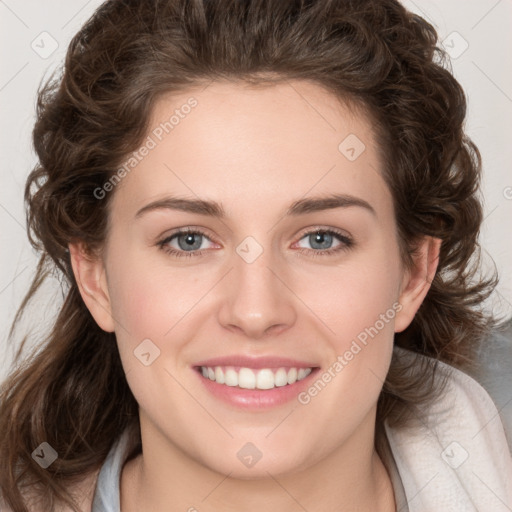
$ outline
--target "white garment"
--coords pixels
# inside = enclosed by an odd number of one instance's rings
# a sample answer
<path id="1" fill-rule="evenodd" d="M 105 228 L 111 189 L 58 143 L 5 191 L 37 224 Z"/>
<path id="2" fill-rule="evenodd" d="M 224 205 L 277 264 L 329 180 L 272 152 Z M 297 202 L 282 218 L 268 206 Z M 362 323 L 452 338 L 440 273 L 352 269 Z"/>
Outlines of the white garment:
<path id="1" fill-rule="evenodd" d="M 475 512 L 512 512 L 512 458 L 498 410 L 484 388 L 468 375 L 443 363 L 438 364 L 439 377 L 448 376 L 447 384 L 441 399 L 433 403 L 422 417 L 417 420 L 414 427 L 407 430 L 395 429 L 385 425 L 386 433 L 404 489 L 410 512 L 454 511 Z M 402 353 L 407 353 L 402 349 L 398 349 Z"/>

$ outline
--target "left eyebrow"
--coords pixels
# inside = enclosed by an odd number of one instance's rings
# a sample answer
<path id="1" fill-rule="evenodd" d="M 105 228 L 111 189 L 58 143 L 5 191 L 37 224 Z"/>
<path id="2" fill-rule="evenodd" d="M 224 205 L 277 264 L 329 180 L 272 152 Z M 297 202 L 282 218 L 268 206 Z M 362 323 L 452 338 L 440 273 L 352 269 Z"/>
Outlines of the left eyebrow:
<path id="1" fill-rule="evenodd" d="M 294 202 L 287 211 L 287 215 L 293 216 L 331 209 L 353 207 L 360 207 L 365 209 L 376 216 L 376 213 L 373 207 L 366 201 L 360 198 L 351 195 L 341 194 L 332 194 L 332 195 L 324 197 L 305 198 Z"/>
<path id="2" fill-rule="evenodd" d="M 292 216 L 297 216 L 320 211 L 338 208 L 360 207 L 365 209 L 376 216 L 374 208 L 366 201 L 362 199 L 351 195 L 341 194 L 331 194 L 333 195 L 300 199 L 292 203 L 285 215 Z M 175 197 L 169 197 L 152 202 L 139 209 L 135 215 L 137 219 L 147 212 L 162 209 L 173 209 L 222 219 L 226 218 L 226 214 L 221 204 L 217 202 L 206 200 Z"/>

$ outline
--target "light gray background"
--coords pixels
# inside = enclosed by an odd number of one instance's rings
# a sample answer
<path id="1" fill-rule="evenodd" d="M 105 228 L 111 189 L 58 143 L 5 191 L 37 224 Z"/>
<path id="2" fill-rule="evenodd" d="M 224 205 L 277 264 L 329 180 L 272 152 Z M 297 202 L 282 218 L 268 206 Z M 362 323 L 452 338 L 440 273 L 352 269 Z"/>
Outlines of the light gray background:
<path id="1" fill-rule="evenodd" d="M 0 75 L 0 128 L 1 132 L 0 243 L 1 258 L 0 275 L 0 353 L 5 356 L 0 364 L 0 381 L 4 377 L 12 358 L 13 349 L 7 342 L 7 334 L 16 310 L 33 276 L 37 259 L 26 238 L 23 196 L 24 180 L 36 161 L 31 145 L 31 131 L 33 126 L 36 91 L 40 80 L 62 62 L 70 39 L 101 2 L 101 0 L 22 0 L 0 0 L 0 45 L 2 49 Z M 421 14 L 434 24 L 451 55 L 454 74 L 462 84 L 469 99 L 469 112 L 467 132 L 480 148 L 484 165 L 485 218 L 481 239 L 489 266 L 494 261 L 501 275 L 500 286 L 486 306 L 510 317 L 512 310 L 512 164 L 512 76 L 509 53 L 512 48 L 512 0 L 404 0 L 406 7 Z M 51 323 L 61 299 L 57 282 L 51 281 L 45 288 L 23 324 L 21 331 L 32 328 L 32 339 L 37 339 Z M 47 56 L 56 43 L 57 49 Z"/>

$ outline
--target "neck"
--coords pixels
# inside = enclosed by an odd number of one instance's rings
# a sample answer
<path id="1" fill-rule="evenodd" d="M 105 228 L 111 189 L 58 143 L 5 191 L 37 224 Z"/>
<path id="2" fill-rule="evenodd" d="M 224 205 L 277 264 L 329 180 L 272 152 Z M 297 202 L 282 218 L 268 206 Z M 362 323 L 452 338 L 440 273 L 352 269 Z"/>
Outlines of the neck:
<path id="1" fill-rule="evenodd" d="M 383 464 L 373 446 L 374 427 L 370 429 L 362 427 L 352 439 L 327 456 L 304 469 L 284 474 L 272 474 L 267 470 L 262 477 L 251 479 L 237 478 L 214 471 L 197 460 L 192 458 L 145 422 L 141 421 L 143 453 L 123 466 L 121 481 L 121 508 L 122 512 L 147 511 L 229 512 L 233 511 L 258 512 L 269 508 L 292 512 L 301 508 L 310 512 L 330 510 L 386 512 L 395 510 L 393 491 L 389 477 Z"/>

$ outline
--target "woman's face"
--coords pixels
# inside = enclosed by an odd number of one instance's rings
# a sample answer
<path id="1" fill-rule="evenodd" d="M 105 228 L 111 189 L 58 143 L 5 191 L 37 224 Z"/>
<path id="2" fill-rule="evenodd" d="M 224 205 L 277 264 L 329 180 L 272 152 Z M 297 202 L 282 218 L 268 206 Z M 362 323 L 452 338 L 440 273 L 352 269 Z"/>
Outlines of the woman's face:
<path id="1" fill-rule="evenodd" d="M 410 320 L 410 311 L 401 304 L 405 275 L 400 260 L 391 193 L 385 184 L 370 121 L 345 107 L 321 87 L 301 80 L 268 87 L 252 88 L 239 84 L 215 82 L 204 89 L 165 97 L 156 104 L 145 149 L 138 151 L 140 159 L 114 187 L 108 238 L 100 268 L 106 301 L 94 316 L 105 330 L 115 330 L 126 378 L 140 407 L 144 454 L 180 453 L 201 466 L 243 478 L 273 475 L 307 468 L 336 453 L 348 455 L 371 449 L 376 403 L 390 363 L 394 331 L 403 329 Z M 201 367 L 210 367 L 220 382 L 203 377 Z"/>

